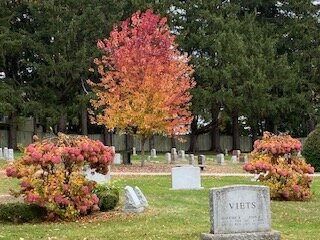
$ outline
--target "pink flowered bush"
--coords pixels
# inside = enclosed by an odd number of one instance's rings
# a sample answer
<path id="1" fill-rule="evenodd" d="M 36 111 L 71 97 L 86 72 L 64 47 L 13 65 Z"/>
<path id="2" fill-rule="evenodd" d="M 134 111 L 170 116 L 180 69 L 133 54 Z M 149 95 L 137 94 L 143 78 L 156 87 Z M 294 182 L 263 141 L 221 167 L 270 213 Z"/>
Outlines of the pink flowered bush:
<path id="1" fill-rule="evenodd" d="M 8 176 L 17 178 L 21 180 L 20 187 L 20 191 L 15 193 L 17 195 L 22 195 L 27 203 L 33 203 L 46 208 L 48 212 L 48 219 L 54 219 L 59 218 L 69 220 L 74 219 L 80 215 L 85 215 L 98 209 L 99 198 L 92 193 L 95 183 L 86 179 L 83 172 L 83 166 L 88 165 L 97 172 L 104 174 L 108 173 L 108 166 L 113 162 L 114 154 L 112 148 L 105 146 L 99 141 L 92 140 L 86 137 L 80 136 L 69 136 L 61 133 L 57 137 L 45 139 L 30 145 L 26 148 L 23 157 L 7 167 L 6 171 Z"/>

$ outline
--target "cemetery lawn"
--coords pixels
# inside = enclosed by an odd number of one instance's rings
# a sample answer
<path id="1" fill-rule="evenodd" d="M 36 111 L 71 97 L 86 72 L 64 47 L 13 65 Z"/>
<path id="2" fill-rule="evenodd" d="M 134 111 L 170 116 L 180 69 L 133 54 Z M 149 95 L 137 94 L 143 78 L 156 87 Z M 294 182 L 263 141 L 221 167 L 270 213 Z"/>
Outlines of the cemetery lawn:
<path id="1" fill-rule="evenodd" d="M 135 215 L 127 215 L 121 212 L 123 204 L 123 190 L 121 193 L 121 201 L 117 210 L 106 214 L 99 214 L 94 217 L 85 218 L 77 222 L 71 222 L 13 225 L 15 224 L 0 224 L 0 239 L 4 239 L 8 240 L 13 239 L 55 239 L 59 240 L 70 239 L 88 240 L 103 239 L 130 239 L 134 240 L 141 239 L 188 239 L 192 240 L 199 239 L 200 233 L 209 231 L 208 198 L 208 189 L 211 187 L 216 187 L 234 184 L 253 184 L 249 178 L 239 177 L 202 177 L 202 184 L 205 188 L 204 190 L 182 191 L 175 191 L 169 190 L 170 186 L 170 176 L 165 176 L 161 177 L 157 176 L 151 177 L 122 177 L 114 178 L 114 183 L 123 189 L 125 185 L 139 186 L 146 196 L 149 201 L 150 209 L 144 213 Z M 278 202 L 272 201 L 272 212 L 273 228 L 282 232 L 282 239 L 294 239 L 299 240 L 304 239 L 313 240 L 320 239 L 320 178 L 316 178 L 313 184 L 313 188 L 315 194 L 312 200 L 308 202 Z M 0 189 L 1 193 L 7 193 L 8 185 L 12 187 L 17 187 L 17 182 L 2 177 L 0 181 Z"/>

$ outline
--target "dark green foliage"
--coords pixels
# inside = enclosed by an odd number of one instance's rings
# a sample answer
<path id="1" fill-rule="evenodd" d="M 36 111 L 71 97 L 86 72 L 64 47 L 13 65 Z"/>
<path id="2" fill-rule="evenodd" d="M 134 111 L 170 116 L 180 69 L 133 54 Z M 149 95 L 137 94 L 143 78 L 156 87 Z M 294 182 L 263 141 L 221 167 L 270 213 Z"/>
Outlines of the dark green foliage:
<path id="1" fill-rule="evenodd" d="M 97 185 L 94 191 L 98 197 L 99 199 L 99 205 L 100 211 L 106 211 L 114 209 L 119 201 L 119 189 L 112 185 L 109 184 L 105 185 Z"/>
<path id="2" fill-rule="evenodd" d="M 302 154 L 305 158 L 307 163 L 311 164 L 315 169 L 316 172 L 320 171 L 320 126 L 318 125 L 316 129 L 309 134 L 303 146 Z"/>
<path id="3" fill-rule="evenodd" d="M 0 204 L 0 222 L 24 223 L 29 222 L 27 223 L 34 222 L 40 222 L 45 219 L 46 214 L 46 210 L 36 205 L 31 205 L 23 203 L 9 203 L 5 204 Z"/>

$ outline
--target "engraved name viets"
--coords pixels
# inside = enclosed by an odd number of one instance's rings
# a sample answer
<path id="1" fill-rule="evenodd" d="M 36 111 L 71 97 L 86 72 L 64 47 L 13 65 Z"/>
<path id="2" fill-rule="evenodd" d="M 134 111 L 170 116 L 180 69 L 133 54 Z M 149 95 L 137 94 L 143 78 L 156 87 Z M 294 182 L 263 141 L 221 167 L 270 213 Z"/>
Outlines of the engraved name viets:
<path id="1" fill-rule="evenodd" d="M 230 209 L 235 210 L 240 210 L 251 209 L 255 209 L 257 207 L 257 203 L 253 201 L 251 202 L 230 202 L 228 203 L 228 207 L 230 207 Z"/>

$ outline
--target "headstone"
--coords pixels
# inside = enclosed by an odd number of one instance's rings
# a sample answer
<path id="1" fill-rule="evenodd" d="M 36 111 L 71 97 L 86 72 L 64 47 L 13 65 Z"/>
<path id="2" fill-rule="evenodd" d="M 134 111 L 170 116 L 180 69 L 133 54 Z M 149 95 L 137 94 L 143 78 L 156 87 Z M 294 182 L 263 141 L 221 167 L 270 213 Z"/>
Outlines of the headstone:
<path id="1" fill-rule="evenodd" d="M 116 153 L 114 159 L 114 164 L 118 165 L 122 163 L 121 154 L 120 153 Z"/>
<path id="2" fill-rule="evenodd" d="M 137 155 L 136 150 L 135 146 L 134 148 L 133 146 L 133 154 L 134 156 Z"/>
<path id="3" fill-rule="evenodd" d="M 228 156 L 228 149 L 225 149 L 225 156 Z"/>
<path id="4" fill-rule="evenodd" d="M 151 157 L 155 158 L 156 157 L 157 157 L 156 153 L 156 149 L 151 149 Z"/>
<path id="5" fill-rule="evenodd" d="M 13 149 L 8 149 L 8 159 L 6 160 L 10 161 L 14 161 L 14 153 Z"/>
<path id="6" fill-rule="evenodd" d="M 143 211 L 144 209 L 144 208 L 141 203 L 133 188 L 130 186 L 126 186 L 125 189 L 125 201 L 124 212 L 131 213 L 139 213 Z"/>
<path id="7" fill-rule="evenodd" d="M 171 153 L 166 153 L 165 155 L 166 161 L 169 165 L 171 162 Z"/>
<path id="8" fill-rule="evenodd" d="M 9 152 L 7 147 L 4 147 L 3 154 L 5 160 L 8 160 Z"/>
<path id="9" fill-rule="evenodd" d="M 177 153 L 176 148 L 172 148 L 171 151 L 171 163 L 175 164 L 178 160 L 178 156 Z"/>
<path id="10" fill-rule="evenodd" d="M 238 163 L 238 157 L 236 156 L 232 156 L 231 158 L 231 162 L 234 163 Z"/>
<path id="11" fill-rule="evenodd" d="M 181 167 L 176 167 L 172 168 L 171 176 L 172 178 L 172 189 L 174 190 L 187 189 L 204 189 L 201 186 L 200 168 L 199 167 L 189 166 L 183 166 Z"/>
<path id="12" fill-rule="evenodd" d="M 4 158 L 3 154 L 3 150 L 4 149 L 0 148 L 0 160 L 3 160 Z"/>
<path id="13" fill-rule="evenodd" d="M 237 156 L 237 158 L 239 158 L 241 153 L 241 151 L 239 150 L 233 150 L 232 152 L 232 156 Z"/>
<path id="14" fill-rule="evenodd" d="M 205 162 L 205 155 L 199 155 L 198 158 L 198 165 L 200 165 L 200 169 L 203 170 L 204 170 Z"/>
<path id="15" fill-rule="evenodd" d="M 189 165 L 195 165 L 195 158 L 194 154 L 189 154 Z"/>
<path id="16" fill-rule="evenodd" d="M 135 186 L 134 190 L 136 194 L 139 199 L 142 206 L 144 207 L 148 207 L 148 202 L 142 191 L 141 191 L 139 187 Z"/>
<path id="17" fill-rule="evenodd" d="M 217 156 L 216 164 L 219 165 L 223 165 L 224 163 L 224 154 L 220 153 L 222 154 L 217 154 L 217 155 L 216 158 Z"/>
<path id="18" fill-rule="evenodd" d="M 248 158 L 247 154 L 241 154 L 239 158 L 239 162 L 243 163 L 247 162 Z"/>
<path id="19" fill-rule="evenodd" d="M 116 153 L 115 146 L 111 146 L 112 151 L 115 153 Z"/>
<path id="20" fill-rule="evenodd" d="M 179 160 L 185 160 L 185 151 L 183 150 L 179 150 L 178 155 Z"/>
<path id="21" fill-rule="evenodd" d="M 109 165 L 109 170 L 107 174 L 102 174 L 97 172 L 93 169 L 91 169 L 88 167 L 85 171 L 85 175 L 88 180 L 94 181 L 99 184 L 104 184 L 110 182 L 111 178 L 110 171 L 110 167 Z"/>
<path id="22" fill-rule="evenodd" d="M 209 234 L 205 233 L 201 235 L 201 240 L 220 240 L 251 239 L 257 240 L 280 240 L 280 233 L 276 231 L 271 230 L 270 194 L 268 187 L 264 186 L 236 185 L 218 188 L 211 188 L 209 192 L 210 220 L 211 225 Z"/>

